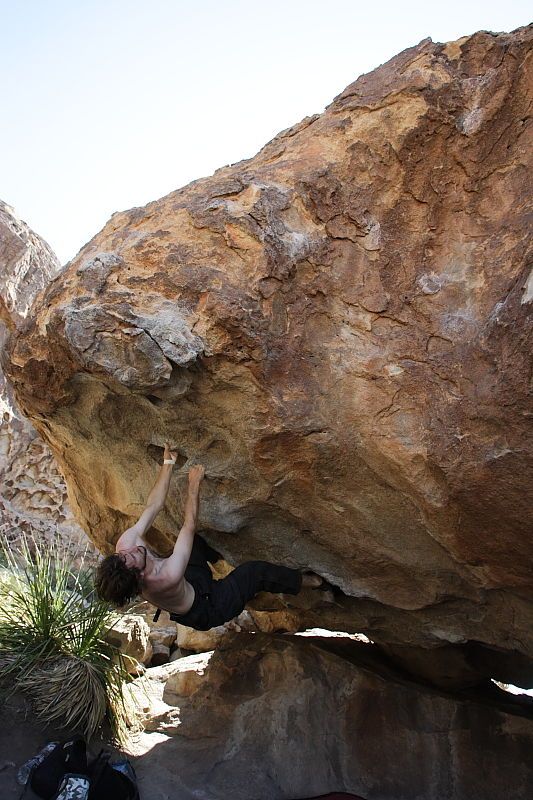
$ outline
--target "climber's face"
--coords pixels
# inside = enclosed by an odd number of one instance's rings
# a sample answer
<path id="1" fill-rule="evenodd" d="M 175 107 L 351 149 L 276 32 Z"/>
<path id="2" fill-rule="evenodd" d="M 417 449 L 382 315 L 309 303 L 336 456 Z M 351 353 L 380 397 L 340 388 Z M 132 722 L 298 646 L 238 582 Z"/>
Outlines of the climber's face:
<path id="1" fill-rule="evenodd" d="M 146 565 L 147 552 L 145 547 L 141 546 L 136 546 L 132 548 L 121 549 L 117 554 L 128 569 L 134 569 L 143 570 Z"/>

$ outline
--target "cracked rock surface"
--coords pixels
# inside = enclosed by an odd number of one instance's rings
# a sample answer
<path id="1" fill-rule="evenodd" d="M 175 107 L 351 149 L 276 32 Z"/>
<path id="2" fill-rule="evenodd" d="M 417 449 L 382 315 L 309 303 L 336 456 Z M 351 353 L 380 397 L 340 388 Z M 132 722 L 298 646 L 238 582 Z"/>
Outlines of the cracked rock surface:
<path id="1" fill-rule="evenodd" d="M 33 425 L 19 411 L 11 388 L 0 368 L 0 413 L 2 417 L 0 431 L 0 540 L 9 545 L 19 541 L 22 535 L 29 535 L 46 547 L 58 541 L 68 548 L 74 563 L 78 563 L 88 546 L 91 551 L 88 560 L 94 557 L 94 550 L 82 529 L 73 517 L 68 505 L 66 487 L 49 447 L 39 436 Z M 12 208 L 0 199 L 0 348 L 4 343 L 7 333 L 24 325 L 36 297 L 60 271 L 60 264 L 48 244 L 17 217 Z"/>
<path id="2" fill-rule="evenodd" d="M 315 570 L 339 590 L 334 604 L 325 604 L 312 624 L 365 633 L 376 642 L 398 649 L 405 665 L 409 647 L 424 648 L 481 646 L 502 680 L 521 674 L 521 685 L 533 684 L 533 556 L 531 508 L 530 403 L 527 392 L 532 281 L 528 257 L 528 178 L 531 27 L 508 34 L 479 33 L 444 45 L 425 40 L 347 87 L 321 115 L 310 117 L 275 137 L 253 158 L 222 169 L 142 208 L 115 214 L 32 306 L 32 315 L 10 338 L 4 364 L 20 405 L 54 453 L 67 484 L 73 512 L 100 550 L 110 551 L 116 538 L 141 512 L 167 437 L 179 449 L 180 459 L 165 512 L 155 522 L 149 540 L 162 551 L 170 546 L 181 518 L 188 465 L 198 461 L 207 466 L 199 520 L 207 538 L 233 564 L 254 557 Z"/>

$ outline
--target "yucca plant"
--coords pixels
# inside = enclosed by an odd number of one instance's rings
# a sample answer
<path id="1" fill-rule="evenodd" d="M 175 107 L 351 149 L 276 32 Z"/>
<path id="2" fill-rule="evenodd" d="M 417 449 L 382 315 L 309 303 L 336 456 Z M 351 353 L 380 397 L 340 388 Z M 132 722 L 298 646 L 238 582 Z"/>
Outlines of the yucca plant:
<path id="1" fill-rule="evenodd" d="M 127 721 L 132 719 L 133 710 L 123 684 L 129 679 L 122 654 L 104 638 L 113 620 L 110 606 L 96 598 L 90 573 L 82 565 L 75 570 L 71 566 L 67 547 L 56 544 L 46 548 L 27 538 L 23 538 L 15 552 L 2 545 L 4 565 L 0 569 L 0 672 L 3 688 L 21 689 L 29 695 L 37 714 L 47 722 L 58 724 L 70 730 L 81 731 L 89 739 L 107 718 L 114 737 L 121 742 L 127 736 Z"/>

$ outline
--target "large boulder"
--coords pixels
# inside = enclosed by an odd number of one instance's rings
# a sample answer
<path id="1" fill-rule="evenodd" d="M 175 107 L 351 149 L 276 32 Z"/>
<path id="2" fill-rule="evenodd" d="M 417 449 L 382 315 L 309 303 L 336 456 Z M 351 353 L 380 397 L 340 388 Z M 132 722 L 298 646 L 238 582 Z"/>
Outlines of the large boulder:
<path id="1" fill-rule="evenodd" d="M 138 684 L 138 696 L 149 717 L 147 732 L 137 741 L 135 766 L 142 787 L 153 800 L 175 795 L 185 800 L 201 797 L 207 800 L 265 800 L 310 797 L 333 791 L 347 791 L 374 800 L 474 800 L 529 799 L 533 790 L 533 768 L 528 755 L 533 744 L 533 708 L 526 716 L 513 714 L 512 706 L 491 707 L 478 697 L 467 698 L 428 690 L 400 678 L 372 656 L 352 650 L 352 662 L 306 640 L 257 634 L 230 633 L 210 658 L 194 656 L 149 672 Z"/>
<path id="2" fill-rule="evenodd" d="M 199 520 L 209 541 L 233 563 L 256 557 L 316 570 L 338 588 L 337 601 L 310 612 L 310 624 L 364 633 L 387 646 L 427 648 L 479 642 L 504 670 L 523 655 L 530 667 L 524 681 L 533 683 L 533 546 L 531 536 L 530 402 L 527 393 L 528 342 L 533 286 L 528 264 L 528 162 L 532 150 L 527 123 L 531 27 L 508 34 L 479 33 L 444 45 L 425 40 L 347 87 L 321 115 L 312 117 L 279 134 L 252 159 L 232 165 L 146 206 L 114 215 L 36 302 L 25 326 L 11 335 L 6 367 L 20 403 L 54 453 L 66 479 L 74 513 L 99 548 L 109 552 L 121 531 L 136 519 L 155 478 L 165 438 L 174 442 L 181 455 L 165 512 L 155 522 L 148 538 L 155 547 L 169 548 L 182 515 L 187 466 L 198 460 L 207 466 Z"/>

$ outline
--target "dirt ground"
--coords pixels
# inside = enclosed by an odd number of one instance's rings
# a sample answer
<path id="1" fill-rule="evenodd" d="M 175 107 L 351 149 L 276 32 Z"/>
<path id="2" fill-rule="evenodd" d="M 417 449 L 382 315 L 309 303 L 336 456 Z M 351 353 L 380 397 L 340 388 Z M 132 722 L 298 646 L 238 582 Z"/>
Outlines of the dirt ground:
<path id="1" fill-rule="evenodd" d="M 47 742 L 65 740 L 68 734 L 43 724 L 36 719 L 22 695 L 15 695 L 0 707 L 0 800 L 19 800 L 24 789 L 15 781 L 18 768 L 30 758 L 38 753 Z M 177 800 L 175 776 L 160 764 L 157 755 L 157 745 L 169 738 L 159 733 L 143 733 L 138 735 L 125 754 L 101 739 L 93 739 L 88 749 L 88 759 L 94 758 L 104 746 L 114 754 L 113 760 L 121 756 L 127 756 L 135 768 L 141 800 Z M 28 787 L 23 800 L 40 800 Z M 180 791 L 180 800 L 194 800 L 195 794 Z"/>
<path id="2" fill-rule="evenodd" d="M 6 800 L 14 800 L 20 797 L 22 789 L 16 782 L 16 774 L 18 767 L 40 750 L 44 744 L 54 738 L 52 732 L 46 733 L 44 728 L 38 725 L 21 697 L 16 696 L 9 699 L 0 709 L 0 797 Z M 36 796 L 28 790 L 26 797 L 32 800 Z"/>
<path id="3" fill-rule="evenodd" d="M 66 739 L 66 734 L 45 726 L 36 719 L 22 695 L 14 695 L 0 709 L 0 800 L 19 800 L 23 788 L 16 781 L 17 770 L 26 761 L 40 751 L 43 746 L 50 741 L 56 741 Z M 89 757 L 95 757 L 103 746 L 111 750 L 119 756 L 119 751 L 100 740 L 94 740 L 88 750 Z M 38 797 L 28 788 L 23 800 L 33 800 Z M 151 797 L 150 793 L 142 796 Z"/>

